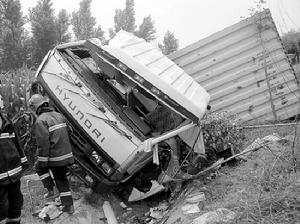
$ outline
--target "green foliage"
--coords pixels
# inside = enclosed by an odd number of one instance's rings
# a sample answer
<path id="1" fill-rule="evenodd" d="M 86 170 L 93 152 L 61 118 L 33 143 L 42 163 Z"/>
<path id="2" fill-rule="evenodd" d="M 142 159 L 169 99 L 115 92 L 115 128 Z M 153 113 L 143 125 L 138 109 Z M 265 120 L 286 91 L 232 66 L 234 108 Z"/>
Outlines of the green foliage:
<path id="1" fill-rule="evenodd" d="M 128 32 L 134 32 L 136 27 L 135 22 L 135 21 L 134 0 L 126 0 L 126 5 L 124 10 L 118 9 L 115 10 L 114 23 L 115 21 L 115 32 L 117 32 L 121 30 L 124 30 Z"/>
<path id="2" fill-rule="evenodd" d="M 156 39 L 155 32 L 156 34 L 156 29 L 155 29 L 153 20 L 152 19 L 150 14 L 149 16 L 145 17 L 144 18 L 142 23 L 139 27 L 139 28 L 135 33 L 135 35 L 139 37 L 145 39 L 143 40 L 150 41 Z"/>
<path id="3" fill-rule="evenodd" d="M 102 29 L 100 25 L 98 25 L 97 29 L 96 27 L 94 33 L 94 37 L 100 39 L 102 44 L 105 44 L 106 42 L 106 40 L 104 36 L 105 33 Z"/>
<path id="4" fill-rule="evenodd" d="M 74 11 L 72 14 L 71 24 L 73 25 L 73 30 L 75 37 L 79 40 L 83 39 L 87 39 L 96 37 L 104 41 L 104 32 L 101 28 L 101 26 L 95 27 L 96 25 L 96 18 L 92 16 L 91 9 L 91 4 L 92 0 L 83 0 L 80 2 L 80 6 L 78 11 Z"/>
<path id="5" fill-rule="evenodd" d="M 117 9 L 115 10 L 114 23 L 114 29 L 111 28 L 108 30 L 110 39 L 112 39 L 118 31 L 123 30 L 127 31 L 128 32 L 133 33 L 137 36 L 147 41 L 151 41 L 157 38 L 155 37 L 156 30 L 154 26 L 154 22 L 151 17 L 150 15 L 146 17 L 143 18 L 143 22 L 142 22 L 137 30 L 136 29 L 135 21 L 134 0 L 126 0 L 126 4 L 125 9 Z"/>
<path id="6" fill-rule="evenodd" d="M 179 46 L 178 41 L 179 40 L 175 38 L 174 33 L 173 33 L 168 30 L 164 36 L 163 43 L 161 44 L 159 44 L 159 48 L 162 50 L 163 54 L 168 55 L 172 53 L 173 52 L 177 51 Z"/>
<path id="7" fill-rule="evenodd" d="M 284 33 L 282 36 L 282 40 L 284 47 L 288 50 L 294 46 L 295 46 L 299 45 L 298 46 L 300 49 L 300 28 L 298 31 L 292 30 L 287 33 Z M 299 48 L 298 50 L 300 50 Z"/>
<path id="8" fill-rule="evenodd" d="M 23 27 L 24 23 L 24 18 L 21 11 L 21 6 L 19 0 L 0 0 L 0 49 L 2 49 L 0 52 L 0 69 L 8 70 L 12 68 L 20 68 L 23 63 L 23 58 L 26 53 L 26 48 L 24 42 L 25 38 L 25 31 Z"/>
<path id="9" fill-rule="evenodd" d="M 201 122 L 201 126 L 203 130 L 203 134 L 204 142 L 207 154 L 208 154 L 208 158 L 212 159 L 216 159 L 216 154 L 223 151 L 227 149 L 232 149 L 236 154 L 242 148 L 242 144 L 245 136 L 241 130 L 240 122 L 235 116 L 230 114 L 226 112 L 222 112 L 220 113 L 211 113 L 207 114 L 205 118 Z"/>
<path id="10" fill-rule="evenodd" d="M 109 28 L 108 31 L 110 40 L 111 39 L 116 35 L 114 34 L 116 34 L 113 29 L 114 28 Z"/>
<path id="11" fill-rule="evenodd" d="M 96 21 L 95 17 L 92 16 L 91 9 L 91 4 L 92 0 L 82 0 L 80 3 L 80 7 L 78 11 L 74 11 L 72 14 L 72 18 L 71 22 L 73 26 L 73 31 L 77 39 L 87 39 L 92 37 L 93 36 L 94 26 L 96 25 Z"/>
<path id="12" fill-rule="evenodd" d="M 31 84 L 34 79 L 34 71 L 25 67 L 21 68 L 13 71 L 13 70 L 4 73 L 0 72 L 0 94 L 2 95 L 4 103 L 4 108 L 7 114 L 11 117 L 15 116 L 20 110 L 20 108 L 26 109 L 27 105 L 26 101 L 27 95 L 27 91 L 30 87 Z"/>
<path id="13" fill-rule="evenodd" d="M 60 10 L 56 19 L 56 23 L 57 41 L 59 43 L 64 43 L 70 41 L 71 37 L 71 35 L 68 30 L 70 24 L 69 17 L 69 16 L 66 10 L 65 9 L 61 9 L 63 10 Z"/>
<path id="14" fill-rule="evenodd" d="M 39 0 L 34 8 L 31 8 L 29 17 L 31 24 L 33 37 L 32 37 L 34 49 L 33 59 L 37 66 L 42 60 L 48 51 L 53 48 L 57 41 L 56 40 L 57 35 L 56 33 L 56 29 L 54 11 L 51 0 Z"/>

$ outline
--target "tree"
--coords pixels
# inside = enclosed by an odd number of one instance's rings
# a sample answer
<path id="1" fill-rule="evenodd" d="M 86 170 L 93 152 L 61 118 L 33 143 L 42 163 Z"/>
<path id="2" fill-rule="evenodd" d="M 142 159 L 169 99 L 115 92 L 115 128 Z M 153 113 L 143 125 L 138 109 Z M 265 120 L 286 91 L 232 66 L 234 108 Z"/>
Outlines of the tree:
<path id="1" fill-rule="evenodd" d="M 58 43 L 63 43 L 67 42 L 71 39 L 71 35 L 68 30 L 70 24 L 69 17 L 69 16 L 66 10 L 64 9 L 62 9 L 58 14 L 56 20 L 56 24 L 57 40 Z"/>
<path id="2" fill-rule="evenodd" d="M 24 22 L 24 18 L 21 11 L 21 6 L 19 0 L 0 0 L 0 53 L 1 51 L 0 60 L 0 68 L 5 69 L 16 69 L 21 67 L 23 63 L 23 56 L 26 55 L 24 45 L 24 27 L 23 29 Z"/>
<path id="3" fill-rule="evenodd" d="M 300 28 L 298 31 L 294 30 L 290 30 L 289 32 L 283 34 L 282 37 L 282 41 L 284 46 L 287 50 L 291 48 L 293 46 L 297 46 L 297 44 L 300 51 Z"/>
<path id="4" fill-rule="evenodd" d="M 110 40 L 111 39 L 116 35 L 114 34 L 116 34 L 113 28 L 109 28 L 108 31 Z"/>
<path id="5" fill-rule="evenodd" d="M 144 18 L 142 23 L 139 27 L 139 28 L 135 33 L 135 35 L 139 37 L 144 39 L 149 42 L 150 41 L 156 39 L 155 32 L 156 34 L 156 29 L 155 29 L 153 20 L 152 19 L 150 14 L 149 16 L 145 17 Z"/>
<path id="6" fill-rule="evenodd" d="M 117 9 L 115 10 L 114 23 L 114 28 L 115 29 L 111 28 L 108 30 L 110 39 L 112 39 L 118 31 L 123 30 L 127 31 L 128 32 L 133 33 L 137 36 L 146 40 L 146 41 L 150 41 L 156 39 L 155 32 L 156 34 L 156 30 L 154 26 L 154 22 L 151 17 L 150 15 L 146 17 L 143 18 L 143 20 L 142 25 L 141 23 L 139 27 L 136 31 L 135 19 L 134 0 L 126 0 L 126 4 L 124 9 Z"/>
<path id="7" fill-rule="evenodd" d="M 55 20 L 54 11 L 51 0 L 39 0 L 34 8 L 32 8 L 28 11 L 30 12 L 29 17 L 31 24 L 33 43 L 35 51 L 33 52 L 34 62 L 39 65 L 43 58 L 50 49 L 54 47 L 54 46 L 57 41 L 57 36 Z"/>
<path id="8" fill-rule="evenodd" d="M 94 37 L 100 38 L 103 42 L 104 38 L 104 32 L 101 28 L 101 26 L 95 27 L 96 23 L 96 18 L 92 16 L 91 9 L 91 4 L 92 0 L 81 0 L 79 10 L 72 13 L 72 16 L 71 23 L 73 26 L 73 31 L 75 35 L 76 39 L 88 39 Z"/>
<path id="9" fill-rule="evenodd" d="M 173 33 L 168 30 L 164 36 L 163 43 L 161 44 L 159 44 L 159 48 L 162 50 L 163 54 L 168 55 L 172 53 L 173 52 L 177 51 L 179 46 L 178 41 L 178 39 L 176 39 Z"/>
<path id="10" fill-rule="evenodd" d="M 129 32 L 134 32 L 136 27 L 135 22 L 135 21 L 134 0 L 126 0 L 126 2 L 125 9 L 121 10 L 122 9 L 116 9 L 115 12 L 114 20 L 115 26 L 115 32 L 117 32 L 121 30 L 121 29 L 126 31 Z"/>

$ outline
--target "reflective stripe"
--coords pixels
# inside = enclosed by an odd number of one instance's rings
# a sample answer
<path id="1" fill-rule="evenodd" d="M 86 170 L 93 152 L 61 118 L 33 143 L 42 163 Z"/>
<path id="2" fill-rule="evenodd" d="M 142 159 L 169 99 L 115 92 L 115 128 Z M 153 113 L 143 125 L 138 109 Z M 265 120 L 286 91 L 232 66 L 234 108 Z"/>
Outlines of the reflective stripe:
<path id="1" fill-rule="evenodd" d="M 45 173 L 47 174 L 39 175 L 39 177 L 42 181 L 43 180 L 47 178 L 48 177 L 50 177 L 50 173 Z"/>
<path id="2" fill-rule="evenodd" d="M 15 222 L 20 222 L 21 218 L 19 217 L 17 218 L 6 218 L 6 223 Z"/>
<path id="3" fill-rule="evenodd" d="M 7 171 L 6 173 L 1 173 L 0 176 L 0 180 L 5 178 L 8 177 Z"/>
<path id="4" fill-rule="evenodd" d="M 65 159 L 73 157 L 72 151 L 71 153 L 69 153 L 65 155 L 57 157 L 50 157 L 49 160 L 50 161 L 54 162 L 59 161 L 65 160 Z"/>
<path id="5" fill-rule="evenodd" d="M 10 176 L 12 176 L 22 171 L 22 167 L 20 166 L 16 168 L 8 171 L 4 173 L 1 173 L 0 176 L 0 180 Z"/>
<path id="6" fill-rule="evenodd" d="M 12 170 L 10 170 L 8 171 L 8 175 L 11 176 L 18 173 L 18 172 L 22 171 L 22 167 L 20 166 Z"/>
<path id="7" fill-rule="evenodd" d="M 41 157 L 39 155 L 37 160 L 41 162 L 47 162 L 49 159 L 49 157 Z"/>
<path id="8" fill-rule="evenodd" d="M 72 196 L 72 193 L 70 192 L 61 192 L 60 195 L 61 197 Z"/>
<path id="9" fill-rule="evenodd" d="M 62 124 L 55 125 L 50 127 L 49 130 L 49 132 L 51 132 L 58 129 L 62 128 L 67 127 L 66 123 L 62 123 Z"/>
<path id="10" fill-rule="evenodd" d="M 26 157 L 22 157 L 21 159 L 21 163 L 27 162 L 28 161 Z"/>
<path id="11" fill-rule="evenodd" d="M 15 138 L 15 134 L 13 132 L 12 134 L 8 133 L 3 133 L 1 134 L 0 135 L 0 139 L 11 138 Z"/>

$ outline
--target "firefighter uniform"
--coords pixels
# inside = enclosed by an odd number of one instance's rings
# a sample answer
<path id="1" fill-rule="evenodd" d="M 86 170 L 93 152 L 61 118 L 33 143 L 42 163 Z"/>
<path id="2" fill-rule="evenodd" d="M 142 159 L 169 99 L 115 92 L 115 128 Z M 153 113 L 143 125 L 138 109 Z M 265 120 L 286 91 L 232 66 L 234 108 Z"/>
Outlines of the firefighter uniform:
<path id="1" fill-rule="evenodd" d="M 37 153 L 36 171 L 42 181 L 45 188 L 49 189 L 53 189 L 54 185 L 54 181 L 59 192 L 62 205 L 66 208 L 73 206 L 73 201 L 67 177 L 68 170 L 67 166 L 73 163 L 74 161 L 65 118 L 61 114 L 56 112 L 51 108 L 43 106 L 38 109 L 37 115 L 38 116 L 34 126 L 34 130 L 38 146 Z M 53 180 L 50 171 L 51 170 L 53 176 Z"/>
<path id="2" fill-rule="evenodd" d="M 23 202 L 23 196 L 20 189 L 20 180 L 24 166 L 28 165 L 27 159 L 20 144 L 19 138 L 17 134 L 14 130 L 12 123 L 0 112 L 0 220 L 6 219 L 6 223 L 20 223 L 20 219 Z"/>

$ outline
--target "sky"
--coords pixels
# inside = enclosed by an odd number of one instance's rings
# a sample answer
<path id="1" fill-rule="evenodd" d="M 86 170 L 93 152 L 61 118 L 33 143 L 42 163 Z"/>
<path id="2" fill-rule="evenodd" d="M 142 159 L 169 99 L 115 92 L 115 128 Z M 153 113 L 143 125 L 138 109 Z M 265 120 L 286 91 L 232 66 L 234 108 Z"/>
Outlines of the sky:
<path id="1" fill-rule="evenodd" d="M 256 6 L 255 0 L 135 0 L 136 25 L 141 24 L 143 17 L 150 15 L 155 22 L 157 41 L 161 42 L 166 31 L 169 30 L 174 33 L 175 37 L 179 39 L 179 48 L 182 48 L 238 22 L 244 18 L 249 16 L 250 12 L 249 9 Z M 300 29 L 300 0 L 266 0 L 264 7 L 270 9 L 279 33 L 285 33 L 292 29 L 296 30 Z M 93 15 L 106 33 L 109 28 L 114 26 L 113 20 L 116 8 L 124 9 L 126 0 L 93 0 L 91 5 Z M 80 0 L 52 0 L 56 14 L 61 9 L 65 9 L 70 13 L 78 9 Z M 29 8 L 36 5 L 37 0 L 20 0 L 23 13 L 27 15 Z"/>

